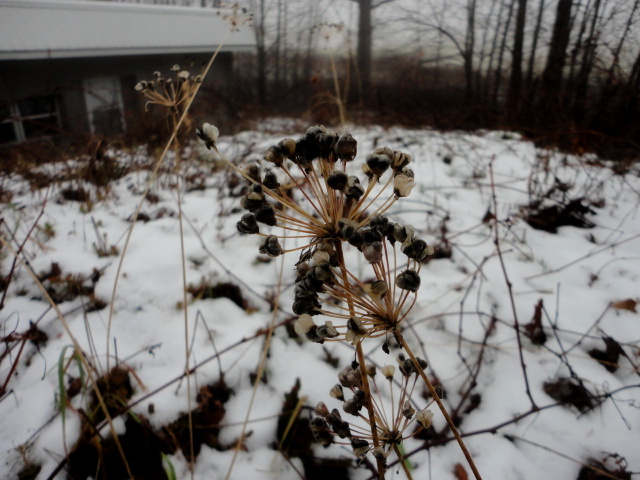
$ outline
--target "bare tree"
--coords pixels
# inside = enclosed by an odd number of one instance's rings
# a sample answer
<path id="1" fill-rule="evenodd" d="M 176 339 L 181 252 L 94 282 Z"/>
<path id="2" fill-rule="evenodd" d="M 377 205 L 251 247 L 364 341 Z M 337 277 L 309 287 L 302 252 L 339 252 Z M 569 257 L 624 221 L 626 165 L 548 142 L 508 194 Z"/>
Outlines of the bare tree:
<path id="1" fill-rule="evenodd" d="M 508 95 L 508 107 L 509 116 L 514 120 L 517 116 L 520 105 L 522 85 L 522 66 L 525 20 L 527 5 L 527 0 L 518 0 L 518 9 L 516 17 L 516 21 L 512 54 L 512 61 L 511 74 Z"/>

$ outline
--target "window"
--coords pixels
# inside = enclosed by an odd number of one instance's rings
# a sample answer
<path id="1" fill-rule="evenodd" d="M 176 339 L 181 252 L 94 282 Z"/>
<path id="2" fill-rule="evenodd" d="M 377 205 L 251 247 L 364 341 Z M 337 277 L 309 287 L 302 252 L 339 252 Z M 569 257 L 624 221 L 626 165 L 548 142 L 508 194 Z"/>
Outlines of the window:
<path id="1" fill-rule="evenodd" d="M 123 103 L 122 99 L 119 79 L 116 77 L 104 77 L 84 81 L 85 93 L 85 99 L 89 120 L 91 132 L 95 134 L 102 134 L 106 135 L 123 133 L 125 129 L 125 125 L 123 115 Z"/>
<path id="2" fill-rule="evenodd" d="M 55 94 L 29 97 L 20 101 L 0 106 L 0 143 L 22 142 L 28 139 L 59 133 L 60 127 L 60 117 Z"/>

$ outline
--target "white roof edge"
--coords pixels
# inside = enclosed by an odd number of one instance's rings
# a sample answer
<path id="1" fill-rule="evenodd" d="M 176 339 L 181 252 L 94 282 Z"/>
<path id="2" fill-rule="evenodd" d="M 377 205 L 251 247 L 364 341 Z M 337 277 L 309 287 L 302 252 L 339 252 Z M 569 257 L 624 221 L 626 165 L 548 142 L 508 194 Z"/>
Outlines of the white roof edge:
<path id="1" fill-rule="evenodd" d="M 159 13 L 192 15 L 196 14 L 201 15 L 218 16 L 218 11 L 227 11 L 230 9 L 224 7 L 210 8 L 202 8 L 171 5 L 141 4 L 114 2 L 79 0 L 0 0 L 0 7 L 34 8 L 61 9 L 105 11 L 125 11 L 129 12 L 136 11 Z"/>
<path id="2" fill-rule="evenodd" d="M 120 56 L 180 54 L 210 53 L 213 54 L 216 48 L 208 46 L 206 47 L 159 47 L 154 49 L 148 48 L 95 49 L 89 50 L 85 49 L 58 51 L 43 50 L 37 51 L 28 51 L 0 52 L 0 61 L 13 60 L 18 60 L 22 61 L 27 60 L 50 59 L 75 58 Z M 252 51 L 255 46 L 225 44 L 220 52 L 229 52 Z"/>

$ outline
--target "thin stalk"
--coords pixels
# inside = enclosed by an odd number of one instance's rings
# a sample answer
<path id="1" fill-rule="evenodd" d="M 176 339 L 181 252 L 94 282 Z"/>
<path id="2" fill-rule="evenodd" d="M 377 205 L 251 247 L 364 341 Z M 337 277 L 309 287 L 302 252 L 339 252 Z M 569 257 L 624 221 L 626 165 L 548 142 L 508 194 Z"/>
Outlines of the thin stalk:
<path id="1" fill-rule="evenodd" d="M 402 467 L 408 479 L 408 480 L 412 480 L 412 476 L 409 468 L 407 464 L 408 460 L 404 459 L 404 457 L 401 452 L 397 444 L 394 443 L 393 446 L 394 452 L 395 452 Z"/>
<path id="2" fill-rule="evenodd" d="M 437 404 L 447 423 L 466 459 L 468 464 L 472 471 L 476 480 L 483 480 L 467 448 L 458 431 L 433 385 L 426 375 L 412 351 L 400 331 L 397 330 L 393 332 L 394 336 L 410 357 L 416 370 L 423 380 L 434 400 Z"/>

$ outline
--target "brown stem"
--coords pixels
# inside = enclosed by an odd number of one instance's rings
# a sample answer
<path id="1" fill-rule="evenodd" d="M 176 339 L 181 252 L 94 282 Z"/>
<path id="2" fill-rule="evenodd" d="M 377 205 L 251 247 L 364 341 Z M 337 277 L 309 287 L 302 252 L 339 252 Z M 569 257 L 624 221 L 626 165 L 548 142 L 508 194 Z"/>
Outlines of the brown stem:
<path id="1" fill-rule="evenodd" d="M 402 335 L 400 331 L 394 331 L 394 336 L 402 346 L 411 359 L 416 370 L 423 380 L 443 415 L 451 431 L 455 437 L 466 459 L 468 464 L 472 471 L 476 480 L 483 480 L 466 446 L 445 407 L 438 395 L 433 385 L 426 375 L 412 351 Z"/>
<path id="2" fill-rule="evenodd" d="M 366 367 L 366 363 L 361 340 L 356 343 L 356 352 L 361 373 L 363 390 L 365 393 L 365 403 L 368 413 L 370 426 L 374 448 L 379 447 L 379 440 L 373 403 L 372 401 Z M 336 251 L 337 259 L 339 264 L 345 287 L 347 288 L 349 280 L 348 273 L 344 264 L 344 255 L 341 242 L 336 241 Z M 385 466 L 382 460 L 376 458 L 379 479 L 384 480 L 385 476 Z M 355 310 L 352 301 L 348 299 L 349 312 L 351 316 L 355 316 Z"/>
<path id="3" fill-rule="evenodd" d="M 408 466 L 407 464 L 408 460 L 405 459 L 400 450 L 398 447 L 398 445 L 394 443 L 393 448 L 399 461 L 402 466 L 406 476 L 408 480 L 412 480 L 412 476 Z"/>

